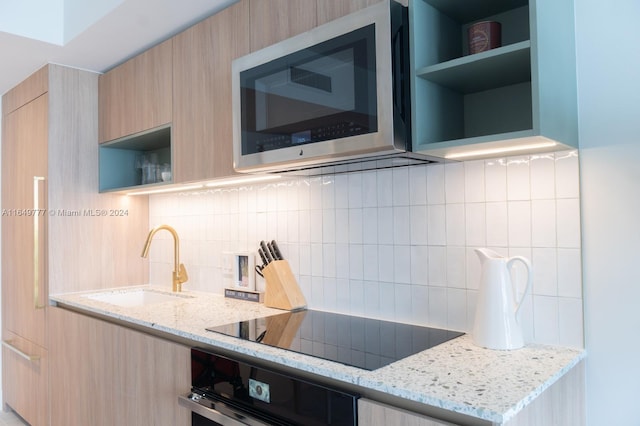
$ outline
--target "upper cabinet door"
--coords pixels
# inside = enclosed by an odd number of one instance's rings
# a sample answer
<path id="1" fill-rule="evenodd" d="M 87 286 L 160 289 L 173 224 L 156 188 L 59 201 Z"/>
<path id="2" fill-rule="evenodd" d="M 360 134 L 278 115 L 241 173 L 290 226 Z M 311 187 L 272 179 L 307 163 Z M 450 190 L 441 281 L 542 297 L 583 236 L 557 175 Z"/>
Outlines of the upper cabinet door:
<path id="1" fill-rule="evenodd" d="M 328 22 L 380 2 L 381 0 L 317 0 L 317 25 L 321 25 Z"/>
<path id="2" fill-rule="evenodd" d="M 251 17 L 249 30 L 251 35 L 251 51 L 255 51 L 311 29 L 317 26 L 316 5 L 316 0 L 250 0 L 250 13 Z"/>
<path id="3" fill-rule="evenodd" d="M 174 182 L 184 182 L 222 177 L 234 174 L 232 152 L 231 65 L 233 59 L 249 53 L 249 2 L 245 1 L 236 4 L 205 20 L 174 37 L 173 42 L 174 91 L 172 135 L 174 162 Z"/>
<path id="4" fill-rule="evenodd" d="M 100 143 L 116 139 L 160 126 L 171 122 L 172 108 L 172 40 L 167 40 L 122 64 L 102 75 L 99 80 L 99 139 Z"/>

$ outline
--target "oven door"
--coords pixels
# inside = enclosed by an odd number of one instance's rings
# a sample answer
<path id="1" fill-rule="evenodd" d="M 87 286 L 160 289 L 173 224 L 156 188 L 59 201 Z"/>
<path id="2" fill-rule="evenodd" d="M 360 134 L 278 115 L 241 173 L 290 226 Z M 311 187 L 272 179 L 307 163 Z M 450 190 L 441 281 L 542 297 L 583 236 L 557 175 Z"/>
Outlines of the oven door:
<path id="1" fill-rule="evenodd" d="M 271 424 L 251 416 L 232 407 L 221 402 L 217 402 L 200 396 L 196 394 L 192 393 L 188 395 L 179 397 L 179 404 L 192 412 L 192 426 L 212 426 L 216 425 L 233 426 L 241 426 L 245 425 L 256 426 L 268 426 Z"/>
<path id="2" fill-rule="evenodd" d="M 193 411 L 196 421 L 205 421 L 197 416 L 207 418 L 210 422 L 201 424 L 244 425 L 321 426 L 354 426 L 357 421 L 357 401 L 358 395 L 332 388 L 278 371 L 222 356 L 200 348 L 192 348 L 191 353 L 192 391 L 190 395 L 179 397 L 179 403 Z"/>

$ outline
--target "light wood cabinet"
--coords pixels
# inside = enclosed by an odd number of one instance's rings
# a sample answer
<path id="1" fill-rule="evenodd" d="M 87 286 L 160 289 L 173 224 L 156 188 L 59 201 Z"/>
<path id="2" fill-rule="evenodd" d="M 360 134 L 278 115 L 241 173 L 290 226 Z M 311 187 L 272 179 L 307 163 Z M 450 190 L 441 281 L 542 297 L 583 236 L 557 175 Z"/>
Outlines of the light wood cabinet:
<path id="1" fill-rule="evenodd" d="M 173 97 L 172 40 L 169 39 L 128 60 L 100 76 L 99 81 L 99 162 L 99 181 L 97 187 L 102 193 L 141 185 L 171 183 L 170 173 L 165 179 L 161 172 L 172 172 L 171 128 Z"/>
<path id="2" fill-rule="evenodd" d="M 173 87 L 174 94 L 173 109 L 173 120 L 174 182 L 184 182 L 209 179 L 233 175 L 231 88 L 231 63 L 233 59 L 249 53 L 249 1 L 241 1 L 175 36 L 173 40 L 173 66 L 174 70 Z"/>
<path id="3" fill-rule="evenodd" d="M 586 417 L 585 392 L 585 361 L 581 361 L 578 365 L 574 367 L 529 404 L 513 418 L 504 424 L 511 426 L 561 425 L 569 425 L 582 426 L 587 424 Z"/>
<path id="4" fill-rule="evenodd" d="M 4 403 L 16 411 L 32 425 L 45 425 L 47 420 L 46 313 L 45 309 L 47 294 L 45 270 L 46 260 L 45 254 L 47 217 L 36 208 L 45 208 L 47 198 L 44 180 L 47 176 L 48 96 L 42 83 L 48 79 L 48 70 L 43 69 L 6 95 L 7 102 L 3 118 L 2 153 L 2 283 L 3 395 Z M 35 402 L 31 402 L 35 392 L 40 398 Z M 36 199 L 39 205 L 33 205 Z"/>
<path id="5" fill-rule="evenodd" d="M 106 142 L 162 126 L 171 122 L 172 106 L 172 40 L 167 40 L 101 75 L 99 79 L 99 139 L 100 143 Z"/>
<path id="6" fill-rule="evenodd" d="M 5 330 L 3 337 L 3 348 L 2 352 L 3 372 L 2 370 L 4 404 L 9 406 L 32 426 L 49 425 L 48 398 L 48 380 L 49 362 L 48 351 L 42 347 L 13 333 Z"/>
<path id="7" fill-rule="evenodd" d="M 255 51 L 309 30 L 317 26 L 316 0 L 273 0 L 266 2 L 262 0 L 244 0 L 250 2 L 250 25 L 248 29 L 251 37 L 251 51 Z"/>
<path id="8" fill-rule="evenodd" d="M 34 197 L 37 197 L 40 208 L 46 208 L 46 191 L 44 182 L 35 178 L 47 178 L 48 104 L 48 94 L 44 93 L 32 101 L 5 116 L 3 120 L 2 184 L 2 229 L 3 256 L 2 261 L 2 300 L 5 301 L 3 312 L 3 327 L 41 346 L 45 346 L 45 311 L 43 307 L 47 298 L 43 251 L 46 241 L 43 233 L 48 217 L 40 211 L 35 211 Z M 41 232 L 36 235 L 37 227 Z"/>
<path id="9" fill-rule="evenodd" d="M 2 285 L 3 393 L 4 403 L 12 408 L 33 425 L 48 424 L 48 375 L 49 353 L 48 294 L 101 288 L 145 282 L 147 276 L 146 261 L 138 256 L 148 228 L 148 199 L 98 194 L 95 189 L 97 185 L 98 74 L 56 65 L 47 65 L 3 96 L 2 163 Z"/>
<path id="10" fill-rule="evenodd" d="M 132 145 L 120 139 L 127 136 L 146 137 L 144 132 L 171 123 L 170 142 L 165 142 L 166 138 L 157 138 L 147 148 L 163 153 L 169 150 L 174 184 L 228 177 L 236 174 L 233 168 L 233 153 L 231 64 L 234 59 L 309 30 L 322 23 L 358 10 L 380 0 L 325 1 L 321 0 L 242 0 L 115 68 L 100 77 L 100 143 L 115 140 L 128 146 L 112 144 L 101 151 L 101 171 L 100 190 L 107 191 L 122 189 L 137 185 L 134 167 L 135 150 L 144 152 L 145 148 L 136 142 Z"/>
<path id="11" fill-rule="evenodd" d="M 374 4 L 378 3 L 382 0 L 317 0 L 317 24 L 320 25 L 338 18 L 358 11 Z"/>
<path id="12" fill-rule="evenodd" d="M 190 348 L 101 320 L 55 307 L 50 309 L 50 322 L 52 326 L 50 355 L 51 359 L 51 425 L 77 426 L 92 425 L 143 425 L 170 426 L 190 424 L 190 411 L 178 405 L 177 396 L 190 391 Z"/>
<path id="13" fill-rule="evenodd" d="M 358 400 L 358 424 L 362 426 L 385 426 L 392 425 L 415 426 L 454 426 L 454 424 L 438 420 L 422 415 L 363 398 Z"/>

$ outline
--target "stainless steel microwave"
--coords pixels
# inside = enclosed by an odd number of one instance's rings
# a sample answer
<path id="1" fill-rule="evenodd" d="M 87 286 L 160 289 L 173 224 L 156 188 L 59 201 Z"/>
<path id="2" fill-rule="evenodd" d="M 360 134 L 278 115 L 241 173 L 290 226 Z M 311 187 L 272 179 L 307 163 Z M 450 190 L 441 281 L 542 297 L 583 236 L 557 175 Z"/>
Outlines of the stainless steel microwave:
<path id="1" fill-rule="evenodd" d="M 277 172 L 314 170 L 320 167 L 333 167 L 359 168 L 363 160 L 375 163 L 376 169 L 381 164 L 393 165 L 424 158 L 411 152 L 409 50 L 408 9 L 392 0 L 387 0 L 235 60 L 232 66 L 234 167 L 238 172 Z"/>

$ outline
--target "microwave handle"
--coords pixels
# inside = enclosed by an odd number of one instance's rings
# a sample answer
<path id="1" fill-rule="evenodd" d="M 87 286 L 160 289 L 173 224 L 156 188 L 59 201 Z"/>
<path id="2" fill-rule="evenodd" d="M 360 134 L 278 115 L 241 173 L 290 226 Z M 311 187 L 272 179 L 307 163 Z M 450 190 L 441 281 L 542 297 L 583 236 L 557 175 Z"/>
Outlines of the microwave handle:
<path id="1" fill-rule="evenodd" d="M 248 415 L 221 402 L 210 400 L 192 393 L 186 396 L 178 395 L 178 404 L 199 415 L 218 424 L 233 426 L 269 426 L 269 424 Z"/>
<path id="2" fill-rule="evenodd" d="M 409 100 L 409 46 L 408 27 L 406 11 L 399 12 L 404 15 L 399 21 L 403 23 L 392 29 L 391 45 L 392 49 L 392 71 L 394 75 L 393 82 L 393 101 L 397 111 L 399 111 L 401 119 L 406 122 L 409 117 L 406 116 L 409 110 L 407 104 Z"/>

